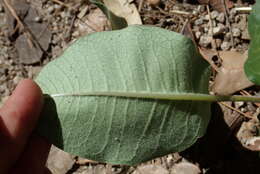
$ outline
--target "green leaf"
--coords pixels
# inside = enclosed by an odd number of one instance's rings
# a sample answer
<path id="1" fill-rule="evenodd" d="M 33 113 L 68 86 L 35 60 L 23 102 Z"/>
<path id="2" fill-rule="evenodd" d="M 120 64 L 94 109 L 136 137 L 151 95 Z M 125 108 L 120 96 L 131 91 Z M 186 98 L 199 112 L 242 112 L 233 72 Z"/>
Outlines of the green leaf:
<path id="1" fill-rule="evenodd" d="M 117 16 L 112 12 L 99 0 L 90 0 L 90 2 L 98 6 L 106 16 L 110 22 L 111 24 L 112 29 L 114 30 L 121 29 L 127 27 L 127 22 L 124 18 Z"/>
<path id="2" fill-rule="evenodd" d="M 259 36 L 260 28 L 260 12 L 259 14 L 260 8 L 260 2 L 257 0 L 249 17 L 248 22 L 249 28 L 249 33 L 251 38 L 249 50 L 249 56 L 244 66 L 245 72 L 249 80 L 258 85 L 260 85 L 260 34 Z"/>
<path id="3" fill-rule="evenodd" d="M 48 64 L 41 72 L 36 80 L 44 92 L 52 96 L 46 98 L 43 116 L 38 127 L 39 134 L 45 136 L 61 148 L 70 153 L 93 160 L 115 164 L 122 164 L 133 165 L 173 152 L 182 151 L 190 146 L 205 133 L 210 117 L 210 102 L 192 101 L 177 101 L 187 93 L 196 97 L 196 93 L 208 95 L 209 68 L 207 63 L 201 57 L 191 40 L 177 33 L 155 27 L 141 26 L 131 26 L 121 30 L 95 33 L 80 39 L 67 49 L 61 57 Z M 173 98 L 167 98 L 168 94 Z"/>

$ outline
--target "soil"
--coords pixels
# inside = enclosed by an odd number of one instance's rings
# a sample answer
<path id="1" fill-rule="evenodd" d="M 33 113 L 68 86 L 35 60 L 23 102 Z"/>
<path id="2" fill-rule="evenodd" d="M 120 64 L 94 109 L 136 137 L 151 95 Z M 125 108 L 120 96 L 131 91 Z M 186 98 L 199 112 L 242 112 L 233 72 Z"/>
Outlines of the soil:
<path id="1" fill-rule="evenodd" d="M 46 0 L 29 1 L 23 0 L 16 4 L 15 8 L 20 10 L 19 15 L 28 12 L 27 6 L 35 10 L 35 15 L 27 19 L 20 18 L 25 21 L 34 21 L 26 23 L 27 27 L 32 30 L 35 26 L 39 26 L 44 29 L 43 33 L 49 33 L 42 42 L 38 37 L 36 40 L 40 46 L 47 45 L 48 47 L 34 50 L 34 56 L 23 56 L 27 54 L 21 51 L 22 46 L 18 44 L 19 37 L 23 42 L 22 31 L 14 27 L 15 22 L 11 24 L 12 16 L 7 10 L 2 0 L 0 0 L 0 103 L 3 103 L 12 92 L 19 81 L 24 78 L 34 78 L 45 64 L 61 55 L 63 51 L 78 38 L 93 32 L 98 32 L 110 29 L 109 23 L 106 18 L 97 7 L 84 0 L 68 0 L 64 1 Z M 237 112 L 237 110 L 247 114 L 256 115 L 258 106 L 250 103 L 242 103 L 237 104 L 227 103 L 233 107 L 228 108 L 220 104 L 213 104 L 212 109 L 212 119 L 206 135 L 190 148 L 183 152 L 171 154 L 134 167 L 120 166 L 114 166 L 87 161 L 81 163 L 79 158 L 73 157 L 75 162 L 72 166 L 66 173 L 109 173 L 113 174 L 118 173 L 139 173 L 143 170 L 144 166 L 150 167 L 155 165 L 161 167 L 155 170 L 151 170 L 150 173 L 167 173 L 171 174 L 186 171 L 182 168 L 175 165 L 185 163 L 191 171 L 186 173 L 198 173 L 198 169 L 202 173 L 213 174 L 246 173 L 253 174 L 260 173 L 260 159 L 257 152 L 253 152 L 245 148 L 241 143 L 241 139 L 237 138 L 237 133 L 244 124 L 252 123 L 252 119 L 247 118 L 241 114 Z M 248 13 L 236 11 L 235 7 L 249 7 L 255 2 L 251 1 L 231 1 L 233 5 L 227 8 L 227 13 L 218 11 L 212 6 L 203 5 L 193 1 L 162 0 L 154 2 L 150 0 L 136 0 L 135 3 L 139 10 L 142 20 L 145 25 L 152 25 L 156 26 L 184 34 L 192 38 L 199 47 L 216 51 L 232 51 L 245 52 L 248 48 L 250 39 L 247 28 L 247 23 Z M 243 91 L 254 94 L 260 90 L 256 87 L 251 87 Z M 212 61 L 218 66 L 221 66 L 221 60 L 215 57 Z M 249 125 L 249 130 L 258 128 L 258 123 Z M 232 122 L 227 120 L 226 118 L 232 118 Z M 214 81 L 214 73 L 212 79 Z"/>

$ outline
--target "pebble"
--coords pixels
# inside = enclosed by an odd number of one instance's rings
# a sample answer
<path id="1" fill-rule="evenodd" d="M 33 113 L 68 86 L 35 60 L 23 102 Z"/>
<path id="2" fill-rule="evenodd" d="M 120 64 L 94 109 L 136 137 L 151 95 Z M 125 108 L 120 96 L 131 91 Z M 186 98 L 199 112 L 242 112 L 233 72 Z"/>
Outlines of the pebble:
<path id="1" fill-rule="evenodd" d="M 53 13 L 55 9 L 54 6 L 49 6 L 47 10 L 51 15 Z"/>
<path id="2" fill-rule="evenodd" d="M 207 35 L 203 35 L 200 37 L 199 44 L 200 45 L 204 47 L 210 46 L 209 45 L 211 42 L 211 37 Z"/>
<path id="3" fill-rule="evenodd" d="M 217 17 L 216 20 L 221 23 L 224 23 L 225 21 L 225 17 L 224 13 L 220 13 Z"/>
<path id="4" fill-rule="evenodd" d="M 17 85 L 22 79 L 23 78 L 19 76 L 15 76 L 13 80 L 14 85 Z"/>
<path id="5" fill-rule="evenodd" d="M 61 5 L 57 4 L 55 4 L 54 7 L 56 10 L 60 10 L 61 9 Z"/>
<path id="6" fill-rule="evenodd" d="M 216 41 L 216 47 L 219 48 L 221 47 L 222 41 L 221 39 L 217 38 Z"/>
<path id="7" fill-rule="evenodd" d="M 232 33 L 234 37 L 239 37 L 241 34 L 241 32 L 239 28 L 232 28 Z"/>
<path id="8" fill-rule="evenodd" d="M 229 16 L 230 22 L 234 21 L 235 15 L 236 17 L 237 11 L 234 9 L 236 8 L 232 8 L 229 12 Z"/>
<path id="9" fill-rule="evenodd" d="M 211 17 L 212 19 L 216 19 L 219 15 L 219 12 L 214 10 L 214 11 L 211 12 Z"/>
<path id="10" fill-rule="evenodd" d="M 218 24 L 218 26 L 214 27 L 213 30 L 213 35 L 216 36 L 220 34 L 223 34 L 225 32 L 226 28 L 223 24 Z"/>
<path id="11" fill-rule="evenodd" d="M 202 13 L 206 10 L 205 5 L 199 5 L 197 9 L 200 13 Z"/>
<path id="12" fill-rule="evenodd" d="M 227 41 L 224 41 L 221 45 L 221 49 L 225 51 L 230 49 L 231 47 L 231 43 Z"/>
<path id="13" fill-rule="evenodd" d="M 68 12 L 63 11 L 63 12 L 60 13 L 60 16 L 63 18 L 67 18 L 71 16 L 72 15 Z"/>
<path id="14" fill-rule="evenodd" d="M 0 13 L 3 13 L 4 12 L 4 8 L 0 3 Z"/>
<path id="15" fill-rule="evenodd" d="M 224 38 L 224 41 L 230 41 L 231 40 L 231 36 L 232 36 L 231 32 L 227 32 Z"/>
<path id="16" fill-rule="evenodd" d="M 203 18 L 200 18 L 194 21 L 195 26 L 196 25 L 202 25 L 204 21 L 203 22 Z"/>
<path id="17" fill-rule="evenodd" d="M 198 40 L 201 36 L 203 34 L 199 31 L 196 31 L 198 32 L 195 32 L 195 36 Z"/>
<path id="18" fill-rule="evenodd" d="M 35 23 L 36 22 L 41 22 L 42 21 L 41 17 L 37 16 L 34 18 Z"/>
<path id="19" fill-rule="evenodd" d="M 216 36 L 222 33 L 221 29 L 218 25 L 217 27 L 214 27 L 213 30 L 213 35 Z"/>

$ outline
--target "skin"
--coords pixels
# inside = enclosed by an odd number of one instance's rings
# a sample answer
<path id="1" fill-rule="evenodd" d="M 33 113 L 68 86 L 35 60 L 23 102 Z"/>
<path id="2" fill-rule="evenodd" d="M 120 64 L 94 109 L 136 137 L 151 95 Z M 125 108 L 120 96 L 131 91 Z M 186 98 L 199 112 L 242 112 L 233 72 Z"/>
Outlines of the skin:
<path id="1" fill-rule="evenodd" d="M 51 144 L 50 144 L 42 138 L 33 133 L 33 131 L 38 121 L 43 104 L 43 95 L 40 88 L 38 87 L 36 83 L 31 80 L 26 79 L 21 81 L 18 85 L 14 91 L 12 95 L 0 110 L 0 174 L 14 174 L 18 173 L 27 174 L 42 174 L 49 173 L 45 165 L 47 159 Z"/>

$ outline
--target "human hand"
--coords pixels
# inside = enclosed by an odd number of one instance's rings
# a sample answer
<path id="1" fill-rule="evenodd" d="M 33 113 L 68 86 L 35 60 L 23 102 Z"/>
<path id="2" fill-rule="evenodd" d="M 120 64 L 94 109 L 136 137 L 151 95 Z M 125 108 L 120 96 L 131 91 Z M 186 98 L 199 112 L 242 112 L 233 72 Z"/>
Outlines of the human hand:
<path id="1" fill-rule="evenodd" d="M 50 148 L 50 144 L 46 142 L 43 138 L 32 134 L 33 130 L 36 125 L 42 108 L 43 102 L 43 96 L 40 88 L 31 80 L 22 80 L 18 85 L 11 96 L 0 110 L 0 174 L 4 174 L 8 173 L 15 174 L 19 173 L 30 174 L 43 174 L 47 172 L 47 168 L 45 166 L 46 161 Z"/>

